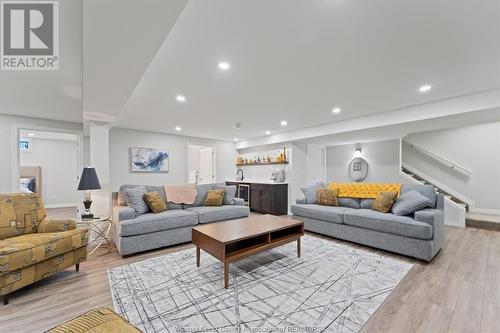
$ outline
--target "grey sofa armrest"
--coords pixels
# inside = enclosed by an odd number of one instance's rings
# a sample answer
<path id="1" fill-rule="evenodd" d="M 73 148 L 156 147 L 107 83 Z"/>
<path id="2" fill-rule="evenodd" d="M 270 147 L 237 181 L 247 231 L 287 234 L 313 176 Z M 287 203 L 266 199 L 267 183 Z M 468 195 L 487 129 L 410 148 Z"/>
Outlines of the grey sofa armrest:
<path id="1" fill-rule="evenodd" d="M 444 211 L 440 209 L 423 209 L 425 210 L 416 211 L 414 214 L 414 220 L 430 224 L 433 226 L 433 234 L 434 246 L 439 249 L 444 245 Z"/>
<path id="2" fill-rule="evenodd" d="M 296 204 L 306 204 L 306 198 L 298 198 L 300 199 L 296 199 Z"/>
<path id="3" fill-rule="evenodd" d="M 433 225 L 435 227 L 440 227 L 440 223 L 444 226 L 444 213 L 442 210 L 438 209 L 423 209 L 425 210 L 416 211 L 414 214 L 414 218 L 416 221 L 423 222 Z"/>
<path id="4" fill-rule="evenodd" d="M 118 218 L 118 221 L 123 221 L 133 219 L 136 217 L 136 214 L 134 209 L 126 206 L 115 206 L 114 209 L 116 211 L 114 215 Z"/>
<path id="5" fill-rule="evenodd" d="M 245 204 L 245 200 L 241 198 L 235 198 L 237 197 L 233 198 L 234 204 L 234 205 L 239 206 L 244 206 Z"/>

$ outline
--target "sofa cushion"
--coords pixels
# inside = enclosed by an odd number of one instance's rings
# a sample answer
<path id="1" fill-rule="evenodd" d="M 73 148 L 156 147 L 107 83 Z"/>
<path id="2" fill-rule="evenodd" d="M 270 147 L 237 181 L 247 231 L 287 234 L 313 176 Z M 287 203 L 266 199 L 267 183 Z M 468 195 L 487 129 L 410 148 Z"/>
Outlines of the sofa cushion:
<path id="1" fill-rule="evenodd" d="M 367 209 L 371 209 L 372 205 L 373 205 L 374 199 L 361 199 L 360 202 L 360 207 L 358 208 Z"/>
<path id="2" fill-rule="evenodd" d="M 34 233 L 37 231 L 39 225 L 46 215 L 45 209 L 42 201 L 37 194 L 19 193 L 14 193 L 12 194 L 0 194 L 0 239 L 3 239 L 20 235 Z"/>
<path id="3" fill-rule="evenodd" d="M 344 207 L 359 209 L 360 207 L 360 199 L 354 198 L 340 198 L 338 199 L 339 203 L 339 206 Z M 367 199 L 362 199 L 365 200 Z M 371 208 L 371 205 L 370 206 Z"/>
<path id="4" fill-rule="evenodd" d="M 419 210 L 423 209 L 427 207 L 431 204 L 430 199 L 424 196 L 418 192 L 413 190 L 403 194 L 397 199 L 392 208 L 391 211 L 393 214 L 402 216 L 409 215 Z"/>
<path id="5" fill-rule="evenodd" d="M 321 182 L 317 182 L 315 183 L 301 188 L 302 191 L 304 195 L 306 205 L 307 204 L 316 204 L 317 200 L 317 190 L 323 188 L 325 188 L 325 183 Z"/>
<path id="6" fill-rule="evenodd" d="M 212 222 L 245 217 L 249 215 L 249 209 L 247 206 L 227 205 L 217 207 L 215 206 L 203 206 L 187 208 L 186 210 L 193 213 L 197 214 L 199 223 L 208 223 Z"/>
<path id="7" fill-rule="evenodd" d="M 432 238 L 433 233 L 433 229 L 431 225 L 427 223 L 415 221 L 414 219 L 406 216 L 399 216 L 389 213 L 383 213 L 367 209 L 361 209 L 357 210 L 350 210 L 344 214 L 344 224 L 366 229 L 418 239 L 423 239 L 427 240 Z"/>
<path id="8" fill-rule="evenodd" d="M 225 191 L 224 190 L 224 195 L 223 204 L 226 205 L 233 205 L 234 203 L 234 199 L 236 194 L 237 188 L 235 185 L 229 185 L 224 187 Z"/>
<path id="9" fill-rule="evenodd" d="M 118 198 L 118 205 L 122 206 L 126 206 L 127 204 L 126 196 L 125 191 L 128 189 L 134 188 L 138 186 L 144 186 L 142 185 L 123 185 L 119 187 Z M 163 185 L 161 186 L 145 185 L 147 192 L 155 192 L 155 191 L 159 193 L 161 198 L 166 201 L 167 200 Z M 182 204 L 176 204 L 171 202 L 167 202 L 167 208 L 170 209 L 182 209 Z"/>
<path id="10" fill-rule="evenodd" d="M 198 218 L 196 214 L 185 210 L 167 210 L 158 214 L 148 213 L 144 214 L 134 219 L 131 219 L 120 222 L 120 236 L 130 236 L 143 234 L 166 230 L 181 228 L 198 224 Z"/>
<path id="11" fill-rule="evenodd" d="M 343 214 L 347 211 L 353 210 L 351 208 L 331 206 L 323 206 L 315 204 L 292 204 L 291 208 L 291 212 L 295 215 L 308 218 L 321 220 L 340 224 L 343 223 Z"/>
<path id="12" fill-rule="evenodd" d="M 202 184 L 200 185 L 196 185 L 196 189 L 197 193 L 196 195 L 195 202 L 192 204 L 184 204 L 184 207 L 187 208 L 201 206 L 203 206 L 205 202 L 207 197 L 208 191 L 216 187 L 215 186 L 214 184 Z"/>
<path id="13" fill-rule="evenodd" d="M 50 233 L 43 233 L 27 234 L 0 240 L 0 276 L 4 273 L 26 267 L 64 253 L 68 252 L 86 245 L 88 241 L 88 231 L 85 229 L 75 229 L 66 231 Z"/>
<path id="14" fill-rule="evenodd" d="M 136 186 L 138 187 L 126 189 L 125 191 L 127 203 L 127 206 L 135 210 L 136 215 L 141 215 L 146 213 L 150 210 L 144 198 L 144 194 L 148 192 L 145 186 Z"/>
<path id="15" fill-rule="evenodd" d="M 435 208 L 436 204 L 436 193 L 435 189 L 432 185 L 410 184 L 404 184 L 401 186 L 401 190 L 400 194 L 402 195 L 413 190 L 417 191 L 418 192 L 429 199 L 429 203 L 428 208 Z"/>

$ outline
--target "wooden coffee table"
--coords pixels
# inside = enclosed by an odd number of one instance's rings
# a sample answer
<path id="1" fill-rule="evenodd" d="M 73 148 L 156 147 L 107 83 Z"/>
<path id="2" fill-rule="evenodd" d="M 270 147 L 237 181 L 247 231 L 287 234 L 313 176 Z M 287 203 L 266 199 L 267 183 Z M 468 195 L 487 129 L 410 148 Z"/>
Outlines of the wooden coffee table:
<path id="1" fill-rule="evenodd" d="M 269 215 L 256 215 L 247 218 L 235 220 L 202 225 L 192 228 L 192 241 L 196 247 L 196 266 L 200 267 L 200 249 L 202 249 L 224 263 L 224 287 L 228 288 L 229 277 L 228 273 L 229 263 L 233 262 L 256 253 L 291 242 L 297 241 L 297 254 L 300 258 L 301 246 L 301 238 L 304 234 L 304 227 L 303 222 L 284 217 Z"/>

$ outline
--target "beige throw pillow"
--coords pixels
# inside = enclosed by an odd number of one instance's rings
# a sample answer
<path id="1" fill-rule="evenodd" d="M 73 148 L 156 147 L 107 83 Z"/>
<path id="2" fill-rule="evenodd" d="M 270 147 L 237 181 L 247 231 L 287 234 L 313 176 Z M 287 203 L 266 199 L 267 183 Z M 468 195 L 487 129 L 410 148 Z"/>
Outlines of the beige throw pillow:
<path id="1" fill-rule="evenodd" d="M 338 199 L 338 191 L 335 189 L 318 189 L 317 192 L 317 205 L 334 206 L 339 206 Z"/>
<path id="2" fill-rule="evenodd" d="M 215 190 L 209 190 L 205 202 L 204 206 L 222 206 L 223 202 L 224 195 L 225 189 L 219 189 Z"/>
<path id="3" fill-rule="evenodd" d="M 385 213 L 389 212 L 397 199 L 398 193 L 394 191 L 389 191 L 385 192 L 381 192 L 374 201 L 371 208 L 373 210 Z"/>
<path id="4" fill-rule="evenodd" d="M 144 200 L 150 209 L 154 214 L 157 214 L 167 210 L 167 208 L 166 203 L 162 200 L 160 195 L 159 192 L 154 191 L 156 192 L 148 192 L 143 195 Z"/>

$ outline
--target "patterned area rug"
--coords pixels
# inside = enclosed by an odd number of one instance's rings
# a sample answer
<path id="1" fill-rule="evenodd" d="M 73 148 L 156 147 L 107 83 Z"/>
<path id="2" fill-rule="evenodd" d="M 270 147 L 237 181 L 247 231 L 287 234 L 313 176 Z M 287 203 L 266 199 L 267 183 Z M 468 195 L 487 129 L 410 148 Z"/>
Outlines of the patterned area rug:
<path id="1" fill-rule="evenodd" d="M 223 288 L 223 264 L 202 250 L 200 268 L 196 268 L 194 248 L 114 268 L 108 271 L 114 306 L 115 310 L 145 332 L 358 332 L 395 287 L 409 271 L 413 265 L 407 262 L 382 256 L 342 244 L 307 235 L 302 238 L 302 257 L 297 259 L 295 242 L 256 255 L 230 265 L 230 286 L 227 290 Z"/>

